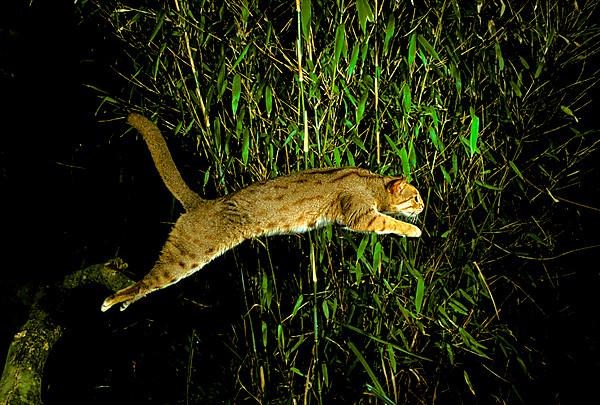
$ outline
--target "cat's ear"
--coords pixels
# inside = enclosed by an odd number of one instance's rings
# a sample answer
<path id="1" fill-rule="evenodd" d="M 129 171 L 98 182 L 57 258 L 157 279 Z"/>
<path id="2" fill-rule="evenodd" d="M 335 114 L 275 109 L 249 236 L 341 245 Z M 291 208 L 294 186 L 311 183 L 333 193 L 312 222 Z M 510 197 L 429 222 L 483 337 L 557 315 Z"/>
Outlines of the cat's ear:
<path id="1" fill-rule="evenodd" d="M 386 184 L 386 188 L 390 194 L 395 195 L 399 195 L 407 184 L 405 180 L 400 178 L 398 178 L 390 181 Z"/>

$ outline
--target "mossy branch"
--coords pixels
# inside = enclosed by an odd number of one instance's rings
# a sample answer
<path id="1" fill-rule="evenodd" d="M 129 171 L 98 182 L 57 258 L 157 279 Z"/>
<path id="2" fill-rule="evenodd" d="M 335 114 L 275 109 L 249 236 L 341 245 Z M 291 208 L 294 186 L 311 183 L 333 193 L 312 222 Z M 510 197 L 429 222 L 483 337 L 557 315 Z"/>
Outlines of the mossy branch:
<path id="1" fill-rule="evenodd" d="M 91 285 L 97 285 L 104 286 L 110 290 L 117 291 L 133 282 L 119 271 L 126 268 L 126 264 L 119 259 L 115 259 L 107 263 L 92 265 L 68 275 L 60 285 L 40 289 L 31 308 L 27 321 L 14 336 L 7 353 L 5 365 L 0 381 L 0 404 L 40 404 L 43 372 L 49 353 L 63 334 L 66 328 L 54 315 L 61 310 L 59 305 L 48 305 L 46 298 L 51 291 L 70 290 Z"/>

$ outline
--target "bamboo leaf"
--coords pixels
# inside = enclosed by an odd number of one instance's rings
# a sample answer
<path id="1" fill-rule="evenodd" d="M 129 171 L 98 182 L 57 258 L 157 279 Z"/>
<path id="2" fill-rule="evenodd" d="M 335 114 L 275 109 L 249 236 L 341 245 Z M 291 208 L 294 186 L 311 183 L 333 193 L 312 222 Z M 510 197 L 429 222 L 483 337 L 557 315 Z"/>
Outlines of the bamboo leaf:
<path id="1" fill-rule="evenodd" d="M 470 156 L 472 157 L 475 153 L 479 153 L 479 150 L 477 146 L 479 135 L 479 117 L 471 110 L 471 118 L 470 135 L 469 142 Z"/>
<path id="2" fill-rule="evenodd" d="M 238 109 L 238 106 L 241 94 L 241 76 L 238 74 L 236 74 L 233 81 L 232 86 L 232 111 L 234 115 L 235 115 Z"/>
<path id="3" fill-rule="evenodd" d="M 401 161 L 402 166 L 403 176 L 408 179 L 410 175 L 410 168 L 408 156 L 407 152 L 405 147 L 402 147 L 400 151 L 400 155 Z"/>
<path id="4" fill-rule="evenodd" d="M 285 349 L 285 337 L 283 327 L 284 326 L 280 323 L 277 328 L 277 340 L 280 351 Z"/>
<path id="5" fill-rule="evenodd" d="M 336 69 L 342 53 L 345 55 L 347 51 L 346 39 L 345 30 L 345 25 L 340 23 L 336 29 L 335 37 L 335 41 L 334 64 Z"/>
<path id="6" fill-rule="evenodd" d="M 388 143 L 388 144 L 392 149 L 395 152 L 396 156 L 400 157 L 401 155 L 401 153 L 397 146 L 393 141 L 388 135 L 384 135 L 384 137 Z"/>
<path id="7" fill-rule="evenodd" d="M 373 371 L 367 362 L 362 354 L 354 344 L 352 341 L 348 341 L 348 346 L 362 365 L 371 380 L 374 386 L 381 392 L 383 392 L 383 388 L 376 377 Z"/>
<path id="8" fill-rule="evenodd" d="M 263 346 L 265 349 L 267 347 L 268 335 L 268 326 L 266 322 L 267 321 L 262 320 L 261 323 L 262 338 Z"/>
<path id="9" fill-rule="evenodd" d="M 217 84 L 218 94 L 219 100 L 223 95 L 227 89 L 226 72 L 226 68 L 225 63 L 222 63 L 217 77 Z"/>
<path id="10" fill-rule="evenodd" d="M 475 180 L 475 184 L 476 184 L 484 188 L 494 191 L 502 191 L 503 189 L 499 187 L 491 185 L 481 181 L 477 180 Z"/>
<path id="11" fill-rule="evenodd" d="M 291 317 L 294 317 L 301 306 L 303 302 L 303 294 L 299 295 L 296 301 L 291 314 Z"/>
<path id="12" fill-rule="evenodd" d="M 234 70 L 244 58 L 247 53 L 249 49 L 251 44 L 249 42 L 244 48 L 241 53 L 232 66 L 231 70 Z"/>
<path id="13" fill-rule="evenodd" d="M 433 47 L 422 35 L 418 35 L 418 39 L 419 43 L 427 52 L 431 57 L 437 60 L 440 60 L 439 54 L 437 52 Z"/>
<path id="14" fill-rule="evenodd" d="M 301 0 L 301 12 L 302 30 L 304 37 L 308 38 L 310 34 L 310 26 L 312 15 L 312 9 L 311 0 Z"/>
<path id="15" fill-rule="evenodd" d="M 443 166 L 440 166 L 440 169 L 442 173 L 444 179 L 450 186 L 452 183 L 451 178 L 449 173 L 447 172 Z"/>
<path id="16" fill-rule="evenodd" d="M 406 82 L 403 86 L 402 91 L 402 98 L 403 106 L 405 114 L 406 114 L 410 113 L 412 105 L 412 103 L 410 87 Z"/>
<path id="17" fill-rule="evenodd" d="M 356 43 L 353 47 L 348 69 L 347 75 L 349 79 L 351 77 L 357 63 L 359 54 L 360 46 Z"/>
<path id="18" fill-rule="evenodd" d="M 163 26 L 165 18 L 165 13 L 161 12 L 157 23 L 148 41 L 149 44 L 153 42 L 154 39 Z"/>
<path id="19" fill-rule="evenodd" d="M 415 296 L 415 310 L 417 315 L 419 315 L 421 311 L 424 295 L 425 285 L 424 280 L 422 277 L 418 277 L 417 282 L 417 284 Z"/>
<path id="20" fill-rule="evenodd" d="M 578 119 L 569 107 L 562 105 L 560 107 L 563 112 L 567 115 L 571 117 L 577 122 L 579 121 Z"/>
<path id="21" fill-rule="evenodd" d="M 327 300 L 324 300 L 322 303 L 322 307 L 323 313 L 326 319 L 328 320 L 330 315 L 329 312 L 329 308 L 327 302 Z"/>
<path id="22" fill-rule="evenodd" d="M 408 57 L 407 59 L 409 68 L 411 72 L 414 67 L 415 60 L 416 56 L 416 39 L 417 35 L 414 31 L 410 38 L 409 42 Z"/>
<path id="23" fill-rule="evenodd" d="M 242 155 L 242 163 L 246 166 L 248 162 L 249 153 L 250 141 L 249 131 L 246 127 L 243 131 Z"/>
<path id="24" fill-rule="evenodd" d="M 500 45 L 497 41 L 494 48 L 495 50 L 495 52 L 496 58 L 498 62 L 498 67 L 500 71 L 503 71 L 504 69 L 505 64 Z"/>
<path id="25" fill-rule="evenodd" d="M 357 262 L 362 259 L 365 250 L 368 242 L 368 237 L 365 236 L 361 241 L 357 250 L 357 254 L 356 252 L 357 258 Z"/>
<path id="26" fill-rule="evenodd" d="M 393 372 L 395 373 L 397 368 L 397 363 L 395 357 L 395 353 L 392 345 L 391 344 L 387 344 L 388 359 Z"/>
<path id="27" fill-rule="evenodd" d="M 383 248 L 380 242 L 377 242 L 373 250 L 373 270 L 378 270 L 383 260 Z"/>
<path id="28" fill-rule="evenodd" d="M 433 127 L 429 127 L 428 132 L 431 140 L 434 146 L 440 153 L 444 153 L 444 146 L 443 144 L 437 135 L 436 131 Z"/>
<path id="29" fill-rule="evenodd" d="M 291 367 L 290 370 L 291 371 L 296 374 L 300 376 L 305 378 L 306 377 L 299 369 L 295 367 Z"/>
<path id="30" fill-rule="evenodd" d="M 465 382 L 466 383 L 469 390 L 473 396 L 476 396 L 476 393 L 469 377 L 467 370 L 463 370 L 463 374 Z"/>
<path id="31" fill-rule="evenodd" d="M 368 97 L 368 92 L 365 92 L 361 97 L 361 98 L 356 109 L 356 124 L 358 125 L 363 117 L 367 99 Z"/>
<path id="32" fill-rule="evenodd" d="M 265 106 L 268 117 L 269 116 L 271 115 L 272 107 L 272 89 L 270 85 L 266 85 L 265 88 Z"/>
<path id="33" fill-rule="evenodd" d="M 357 0 L 356 2 L 358 13 L 359 24 L 363 32 L 366 33 L 366 21 L 372 22 L 374 18 L 373 12 L 369 4 L 369 0 Z"/>
<path id="34" fill-rule="evenodd" d="M 521 172 L 517 167 L 515 163 L 511 160 L 508 163 L 511 168 L 519 178 L 523 179 L 523 176 Z"/>
<path id="35" fill-rule="evenodd" d="M 394 14 L 390 14 L 387 25 L 386 25 L 384 42 L 383 51 L 383 55 L 386 55 L 388 53 L 389 45 L 390 40 L 393 38 L 395 31 L 395 21 Z"/>
<path id="36" fill-rule="evenodd" d="M 337 148 L 336 146 L 333 152 L 334 153 L 334 157 L 335 167 L 340 167 L 341 165 L 341 157 L 338 146 Z"/>

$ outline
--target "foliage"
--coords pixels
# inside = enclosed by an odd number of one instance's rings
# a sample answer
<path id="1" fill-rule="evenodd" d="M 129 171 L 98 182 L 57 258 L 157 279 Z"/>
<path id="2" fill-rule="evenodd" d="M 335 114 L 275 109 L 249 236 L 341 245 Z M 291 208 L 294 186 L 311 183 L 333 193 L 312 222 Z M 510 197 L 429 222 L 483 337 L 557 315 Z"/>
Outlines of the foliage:
<path id="1" fill-rule="evenodd" d="M 241 301 L 247 309 L 224 338 L 240 358 L 227 366 L 232 379 L 209 390 L 219 399 L 270 401 L 432 402 L 434 398 L 447 400 L 509 401 L 520 398 L 519 387 L 512 382 L 529 374 L 527 354 L 507 317 L 541 277 L 538 261 L 555 254 L 557 241 L 570 235 L 554 220 L 568 190 L 577 185 L 582 160 L 597 148 L 597 136 L 580 121 L 600 76 L 587 61 L 598 53 L 598 26 L 593 21 L 596 2 L 560 2 L 537 0 L 516 5 L 501 0 L 484 2 L 432 1 L 419 2 L 302 0 L 295 11 L 293 2 L 234 0 L 226 2 L 177 0 L 165 4 L 147 1 L 125 4 L 117 1 L 83 2 L 82 11 L 94 10 L 121 41 L 124 61 L 117 68 L 124 87 L 119 94 L 104 94 L 98 112 L 110 118 L 138 108 L 157 119 L 166 132 L 194 138 L 206 172 L 196 186 L 209 196 L 221 195 L 258 180 L 311 167 L 358 165 L 382 173 L 401 173 L 420 189 L 427 203 L 422 216 L 424 235 L 420 240 L 356 234 L 329 227 L 299 238 L 283 237 L 252 242 L 253 255 L 237 255 Z M 208 395 L 205 387 L 187 395 Z"/>

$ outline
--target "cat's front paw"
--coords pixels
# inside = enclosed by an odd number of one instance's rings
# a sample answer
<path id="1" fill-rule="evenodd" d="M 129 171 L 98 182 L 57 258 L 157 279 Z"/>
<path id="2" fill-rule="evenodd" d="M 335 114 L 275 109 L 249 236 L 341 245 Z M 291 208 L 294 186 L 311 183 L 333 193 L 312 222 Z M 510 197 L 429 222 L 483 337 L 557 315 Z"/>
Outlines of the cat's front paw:
<path id="1" fill-rule="evenodd" d="M 418 227 L 411 224 L 410 223 L 410 228 L 407 230 L 406 235 L 408 237 L 419 237 L 422 235 L 422 231 Z"/>

